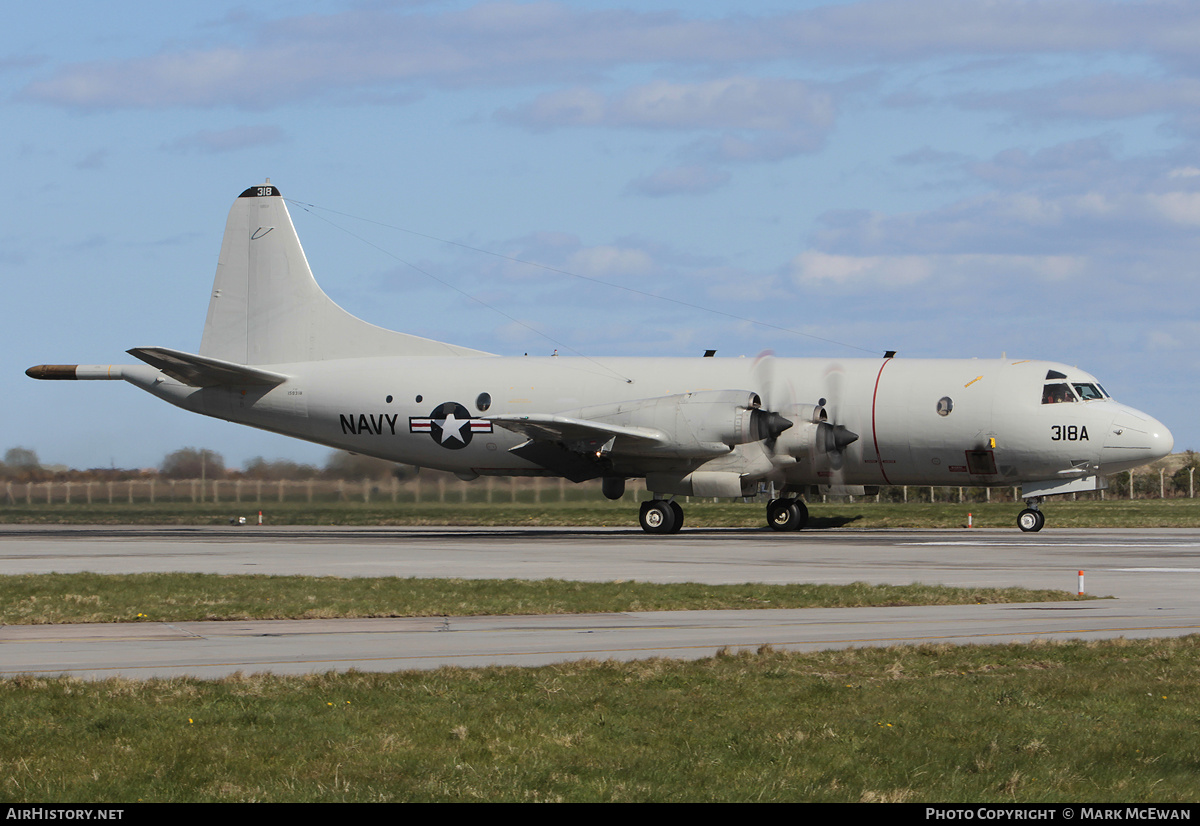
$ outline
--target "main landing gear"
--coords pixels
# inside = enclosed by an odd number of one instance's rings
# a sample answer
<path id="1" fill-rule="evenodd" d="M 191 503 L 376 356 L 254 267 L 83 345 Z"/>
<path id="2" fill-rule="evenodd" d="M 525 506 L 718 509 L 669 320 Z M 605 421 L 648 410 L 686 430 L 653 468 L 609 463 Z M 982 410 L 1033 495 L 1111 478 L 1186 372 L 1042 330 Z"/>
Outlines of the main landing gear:
<path id="1" fill-rule="evenodd" d="M 643 503 L 640 508 L 639 519 L 642 528 L 646 533 L 663 534 L 677 533 L 683 527 L 684 517 L 682 507 L 673 500 L 654 499 Z"/>
<path id="2" fill-rule="evenodd" d="M 767 506 L 767 525 L 775 531 L 794 531 L 802 529 L 808 522 L 808 510 L 804 502 L 798 499 L 790 498 L 772 499 Z"/>
<path id="3" fill-rule="evenodd" d="M 1026 500 L 1027 508 L 1021 511 L 1018 516 L 1017 523 L 1021 531 L 1026 532 L 1035 532 L 1039 531 L 1044 527 L 1045 521 L 1045 515 L 1038 509 L 1042 501 L 1042 497 L 1035 497 Z"/>
<path id="4" fill-rule="evenodd" d="M 655 534 L 670 534 L 679 532 L 685 522 L 682 507 L 674 500 L 654 499 L 641 504 L 639 516 L 640 525 L 645 532 Z M 772 499 L 767 506 L 767 525 L 777 531 L 795 531 L 804 527 L 808 520 L 808 509 L 803 501 L 793 498 Z"/>

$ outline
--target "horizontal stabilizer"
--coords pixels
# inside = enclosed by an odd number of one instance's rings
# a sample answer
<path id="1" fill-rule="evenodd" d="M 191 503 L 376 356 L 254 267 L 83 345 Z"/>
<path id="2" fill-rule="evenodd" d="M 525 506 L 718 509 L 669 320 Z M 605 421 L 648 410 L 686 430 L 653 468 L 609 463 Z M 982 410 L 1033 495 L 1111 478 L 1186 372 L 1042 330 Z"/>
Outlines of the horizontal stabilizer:
<path id="1" fill-rule="evenodd" d="M 131 348 L 128 353 L 158 369 L 169 376 L 187 385 L 198 387 L 221 386 L 274 386 L 286 381 L 289 376 L 257 368 L 161 347 Z"/>

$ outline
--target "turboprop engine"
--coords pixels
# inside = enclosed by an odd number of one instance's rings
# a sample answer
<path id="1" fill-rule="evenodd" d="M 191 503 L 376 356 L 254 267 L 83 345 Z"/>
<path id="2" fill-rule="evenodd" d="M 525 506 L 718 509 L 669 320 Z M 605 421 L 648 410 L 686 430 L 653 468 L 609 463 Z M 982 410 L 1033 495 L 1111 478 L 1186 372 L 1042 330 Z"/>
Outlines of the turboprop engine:
<path id="1" fill-rule="evenodd" d="M 825 405 L 820 403 L 815 405 L 799 404 L 790 410 L 798 424 L 776 437 L 773 448 L 776 455 L 786 455 L 799 459 L 839 453 L 860 437 L 842 425 L 831 424 Z"/>

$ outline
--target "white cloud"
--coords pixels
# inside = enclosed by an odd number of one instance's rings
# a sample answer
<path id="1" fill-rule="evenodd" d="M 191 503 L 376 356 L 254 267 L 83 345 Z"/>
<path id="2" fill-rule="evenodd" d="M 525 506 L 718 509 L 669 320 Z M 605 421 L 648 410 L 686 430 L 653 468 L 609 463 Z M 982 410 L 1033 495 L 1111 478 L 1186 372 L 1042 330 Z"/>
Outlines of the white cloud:
<path id="1" fill-rule="evenodd" d="M 72 108 L 143 108 L 233 106 L 257 109 L 345 94 L 346 90 L 370 91 L 398 86 L 449 87 L 541 84 L 548 75 L 564 80 L 594 76 L 595 70 L 630 64 L 647 65 L 665 60 L 709 64 L 754 56 L 759 40 L 756 21 L 691 21 L 674 14 L 578 10 L 568 5 L 549 3 L 481 3 L 462 11 L 423 13 L 406 9 L 363 9 L 326 15 L 309 15 L 262 23 L 246 20 L 227 34 L 250 42 L 173 49 L 152 56 L 61 65 L 52 76 L 31 82 L 21 93 L 22 98 Z"/>
<path id="2" fill-rule="evenodd" d="M 1081 256 L 1050 255 L 1046 256 L 1024 255 L 970 254 L 948 255 L 877 255 L 859 256 L 830 254 L 808 249 L 796 257 L 791 264 L 791 276 L 796 285 L 804 288 L 839 287 L 863 290 L 902 290 L 927 282 L 967 284 L 1018 277 L 1046 281 L 1059 281 L 1080 276 L 1086 272 L 1088 260 Z"/>
<path id="3" fill-rule="evenodd" d="M 82 170 L 98 170 L 103 169 L 108 157 L 108 150 L 100 149 L 90 153 L 75 164 L 75 168 Z"/>
<path id="4" fill-rule="evenodd" d="M 1200 175 L 1187 172 L 1193 167 L 1170 156 L 1116 157 L 1107 140 L 1084 139 L 1047 146 L 1035 152 L 1018 149 L 1003 150 L 986 161 L 963 161 L 957 167 L 964 183 L 974 188 L 983 183 L 989 190 L 920 211 L 890 213 L 880 210 L 847 210 L 826 212 L 812 238 L 814 249 L 826 253 L 859 257 L 881 255 L 1089 255 L 1098 250 L 1130 260 L 1145 259 L 1148 249 L 1195 248 L 1194 228 L 1200 221 Z M 1180 157 L 1192 157 L 1186 146 L 1177 153 Z"/>
<path id="5" fill-rule="evenodd" d="M 629 192 L 656 197 L 683 194 L 694 195 L 707 193 L 726 185 L 731 177 L 728 172 L 702 165 L 689 165 L 661 169 L 647 176 L 639 178 L 631 182 L 628 188 Z"/>
<path id="6" fill-rule="evenodd" d="M 961 55 L 1060 53 L 1082 53 L 1098 51 L 1147 51 L 1191 59 L 1200 30 L 1200 10 L 1189 4 L 1165 0 L 1133 3 L 1086 0 L 991 0 L 985 3 L 964 3 L 959 0 L 872 0 L 826 6 L 780 19 L 781 36 L 835 59 L 899 61 L 924 60 L 934 56 Z"/>
<path id="7" fill-rule="evenodd" d="M 757 131 L 788 131 L 802 123 L 822 130 L 833 124 L 833 106 L 830 94 L 813 90 L 807 83 L 794 80 L 742 76 L 689 84 L 658 81 L 629 89 L 609 106 L 616 124 L 663 128 L 718 129 L 736 128 Z"/>
<path id="8" fill-rule="evenodd" d="M 628 183 L 627 192 L 656 197 L 683 194 L 705 194 L 726 185 L 732 176 L 726 171 L 713 167 L 712 163 L 774 161 L 820 149 L 836 118 L 832 95 L 800 80 L 736 76 L 691 83 L 658 80 L 630 87 L 611 96 L 580 87 L 546 93 L 517 109 L 499 111 L 498 118 L 539 131 L 562 127 L 596 127 L 707 132 L 680 153 L 704 161 L 661 168 Z"/>
<path id="9" fill-rule="evenodd" d="M 955 102 L 966 108 L 998 109 L 1013 112 L 1024 118 L 1051 120 L 1064 118 L 1106 120 L 1134 117 L 1150 114 L 1192 110 L 1200 103 L 1200 79 L 1188 77 L 1134 76 L 1109 73 L 1084 77 L 1072 78 L 1045 85 L 1001 92 L 975 92 L 957 97 Z"/>
<path id="10" fill-rule="evenodd" d="M 1200 323 L 1193 321 L 1178 321 L 1173 320 L 1162 322 L 1151 329 L 1145 331 L 1144 336 L 1147 349 L 1154 352 L 1169 351 L 1174 351 L 1184 354 L 1191 354 L 1194 350 L 1196 341 L 1200 339 Z"/>
<path id="11" fill-rule="evenodd" d="M 1194 67 L 1200 34 L 1200 7 L 1164 0 L 1136 3 L 1098 3 L 1091 0 L 996 0 L 983 4 L 946 0 L 869 0 L 778 14 L 750 15 L 741 10 L 719 17 L 693 19 L 678 13 L 580 9 L 565 3 L 483 3 L 447 13 L 405 6 L 364 8 L 261 22 L 251 18 L 232 19 L 218 31 L 226 43 L 165 49 L 157 55 L 62 65 L 52 74 L 27 85 L 23 98 L 73 108 L 208 106 L 225 105 L 258 108 L 398 85 L 449 87 L 542 84 L 548 76 L 567 83 L 626 66 L 707 68 L 766 65 L 783 60 L 802 65 L 864 65 L 874 63 L 920 63 L 946 56 L 1062 54 L 1141 54 L 1178 67 Z M 652 117 L 646 103 L 661 107 L 665 119 L 686 118 L 700 101 L 676 99 L 646 86 L 652 101 L 627 100 L 637 118 Z M 1124 103 L 1105 100 L 1101 83 L 1079 98 L 1084 110 L 1147 105 L 1156 95 L 1128 88 Z M 1151 85 L 1179 103 L 1195 99 L 1194 81 Z M 770 112 L 755 110 L 745 114 L 769 122 Z"/>
<path id="12" fill-rule="evenodd" d="M 607 245 L 600 245 L 582 249 L 571 255 L 567 262 L 567 269 L 577 274 L 596 277 L 609 277 L 631 275 L 637 276 L 651 274 L 656 268 L 652 257 L 643 250 Z"/>
<path id="13" fill-rule="evenodd" d="M 1169 221 L 1176 224 L 1194 227 L 1200 224 L 1200 193 L 1190 192 L 1170 192 L 1159 194 L 1150 194 L 1145 197 L 1148 203 L 1158 210 L 1161 215 Z"/>
<path id="14" fill-rule="evenodd" d="M 1112 134 L 1063 142 L 1032 151 L 1022 148 L 1013 148 L 1002 151 L 986 161 L 964 161 L 962 165 L 971 176 L 1002 189 L 1023 189 L 1035 187 L 1044 191 L 1051 188 L 1078 189 L 1089 187 L 1110 176 L 1116 165 L 1114 144 L 1118 143 Z"/>
<path id="15" fill-rule="evenodd" d="M 254 125 L 252 126 L 240 126 L 222 130 L 202 130 L 165 143 L 162 148 L 177 152 L 223 153 L 258 146 L 274 145 L 285 141 L 284 131 L 276 125 Z"/>
<path id="16" fill-rule="evenodd" d="M 609 96 L 581 87 L 545 93 L 523 107 L 499 112 L 498 118 L 537 130 L 565 127 L 595 127 L 717 132 L 719 136 L 701 141 L 698 154 L 721 161 L 772 160 L 819 149 L 835 120 L 834 96 L 800 80 L 735 76 L 695 83 L 682 83 L 659 80 L 631 87 Z M 642 188 L 655 188 L 656 182 L 649 179 Z"/>
<path id="17" fill-rule="evenodd" d="M 564 126 L 598 126 L 605 123 L 608 102 L 603 94 L 585 87 L 574 87 L 540 95 L 533 101 L 517 111 L 501 110 L 498 114 L 499 119 L 518 123 L 534 130 L 544 130 Z"/>

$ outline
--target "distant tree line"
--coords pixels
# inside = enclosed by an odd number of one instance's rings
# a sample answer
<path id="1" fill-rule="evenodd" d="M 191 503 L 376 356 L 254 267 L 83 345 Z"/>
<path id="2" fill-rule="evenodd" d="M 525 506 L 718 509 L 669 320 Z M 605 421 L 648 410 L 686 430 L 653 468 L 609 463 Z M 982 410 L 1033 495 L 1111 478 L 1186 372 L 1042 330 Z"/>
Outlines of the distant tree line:
<path id="1" fill-rule="evenodd" d="M 394 478 L 405 480 L 417 474 L 417 468 L 343 451 L 331 451 L 322 467 L 284 459 L 268 460 L 260 456 L 247 460 L 241 470 L 227 468 L 221 454 L 207 449 L 188 447 L 168 453 L 157 468 L 139 469 L 95 468 L 82 470 L 42 466 L 34 449 L 14 447 L 7 450 L 0 465 L 0 482 L 118 481 L 157 478 L 172 480 L 228 480 L 291 481 L 323 480 L 384 481 Z M 1200 454 L 1190 451 L 1134 473 L 1135 497 L 1158 497 L 1160 489 L 1160 479 L 1156 468 L 1163 466 L 1170 468 L 1161 481 L 1161 490 L 1168 496 L 1187 496 L 1196 484 L 1195 473 L 1200 467 Z M 907 490 L 899 487 L 881 488 L 882 498 L 892 502 L 910 498 L 921 501 L 929 487 L 910 486 Z M 1108 495 L 1120 498 L 1129 496 L 1130 475 L 1123 472 L 1109 477 Z M 980 488 L 967 494 L 970 501 L 980 501 L 986 496 Z"/>
<path id="2" fill-rule="evenodd" d="M 76 469 L 42 466 L 34 449 L 14 447 L 7 450 L 0 465 L 0 480 L 15 482 L 76 481 L 119 481 L 131 479 L 162 478 L 166 479 L 253 480 L 263 481 L 324 479 L 383 480 L 393 477 L 403 480 L 414 475 L 417 468 L 343 451 L 332 451 L 322 467 L 282 459 L 271 461 L 259 456 L 246 461 L 242 470 L 227 468 L 223 457 L 217 452 L 207 449 L 188 447 L 168 453 L 157 468 L 139 469 L 100 468 Z"/>

